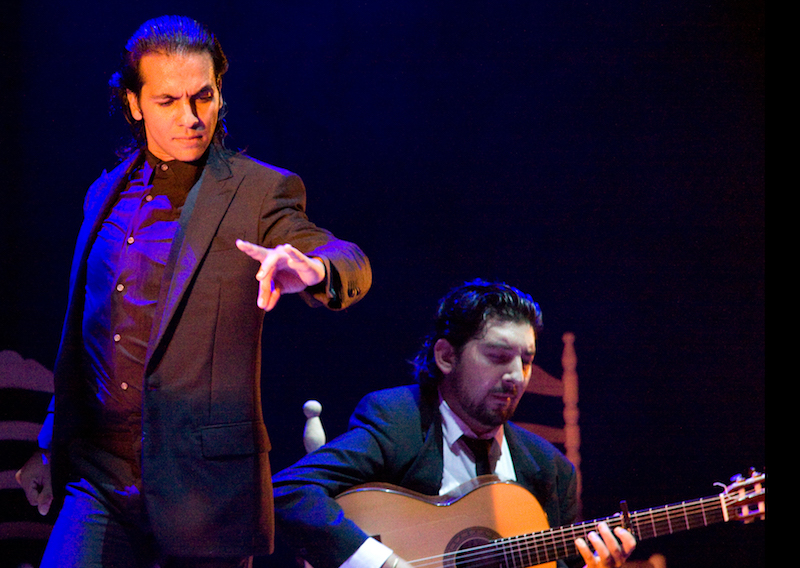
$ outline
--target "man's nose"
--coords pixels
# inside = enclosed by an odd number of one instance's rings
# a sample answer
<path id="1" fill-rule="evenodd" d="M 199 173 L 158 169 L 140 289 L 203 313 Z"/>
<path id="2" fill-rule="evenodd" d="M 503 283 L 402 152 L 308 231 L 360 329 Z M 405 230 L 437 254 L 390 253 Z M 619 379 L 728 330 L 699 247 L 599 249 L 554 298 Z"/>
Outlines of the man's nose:
<path id="1" fill-rule="evenodd" d="M 189 100 L 181 101 L 180 110 L 180 126 L 189 127 L 196 126 L 199 120 L 197 113 L 196 106 L 193 101 Z"/>
<path id="2" fill-rule="evenodd" d="M 505 374 L 504 375 L 504 380 L 518 384 L 523 383 L 526 377 L 526 370 L 525 365 L 520 357 L 516 357 L 510 362 Z"/>

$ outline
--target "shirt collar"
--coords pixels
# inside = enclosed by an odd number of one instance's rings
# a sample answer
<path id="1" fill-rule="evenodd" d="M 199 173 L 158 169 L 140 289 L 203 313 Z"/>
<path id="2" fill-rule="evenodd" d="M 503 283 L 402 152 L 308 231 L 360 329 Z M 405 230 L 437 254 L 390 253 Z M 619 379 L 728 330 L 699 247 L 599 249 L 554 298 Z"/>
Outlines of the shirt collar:
<path id="1" fill-rule="evenodd" d="M 439 408 L 442 419 L 442 429 L 444 442 L 451 448 L 456 444 L 463 435 L 476 438 L 493 439 L 498 443 L 493 447 L 499 447 L 502 443 L 504 432 L 504 428 L 502 424 L 488 434 L 483 436 L 477 436 L 449 406 L 440 393 L 439 396 Z"/>
<path id="2" fill-rule="evenodd" d="M 164 161 L 157 158 L 146 147 L 144 151 L 145 161 L 145 182 L 152 183 L 157 192 L 184 198 L 200 177 L 208 155 L 208 151 L 199 160 L 192 162 L 184 162 L 177 160 Z"/>

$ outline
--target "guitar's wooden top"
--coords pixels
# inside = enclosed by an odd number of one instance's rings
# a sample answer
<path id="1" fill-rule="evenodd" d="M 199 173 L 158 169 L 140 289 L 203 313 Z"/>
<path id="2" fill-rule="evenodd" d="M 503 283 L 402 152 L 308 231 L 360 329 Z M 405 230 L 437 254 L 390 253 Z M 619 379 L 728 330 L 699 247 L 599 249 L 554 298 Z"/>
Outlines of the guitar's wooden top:
<path id="1" fill-rule="evenodd" d="M 428 564 L 420 564 L 414 560 L 435 557 L 460 549 L 471 540 L 485 543 L 503 537 L 509 537 L 543 530 L 549 527 L 544 511 L 534 496 L 517 483 L 500 481 L 496 476 L 482 476 L 462 485 L 456 493 L 443 496 L 428 496 L 386 484 L 368 484 L 349 491 L 336 498 L 346 515 L 368 534 L 376 538 L 391 548 L 400 556 L 417 565 L 451 566 L 453 557 L 446 556 Z"/>

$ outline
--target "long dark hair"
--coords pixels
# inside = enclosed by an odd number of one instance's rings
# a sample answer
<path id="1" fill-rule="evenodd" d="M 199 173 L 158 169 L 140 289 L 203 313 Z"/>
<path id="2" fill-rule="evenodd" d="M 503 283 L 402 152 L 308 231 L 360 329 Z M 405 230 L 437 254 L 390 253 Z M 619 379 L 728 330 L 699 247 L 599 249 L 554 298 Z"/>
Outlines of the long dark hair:
<path id="1" fill-rule="evenodd" d="M 211 56 L 217 88 L 221 90 L 222 75 L 228 70 L 228 61 L 216 36 L 203 25 L 193 19 L 182 16 L 164 16 L 145 21 L 127 42 L 121 58 L 120 70 L 113 74 L 109 82 L 112 109 L 121 111 L 130 126 L 133 139 L 120 153 L 124 155 L 146 143 L 143 121 L 133 119 L 126 92 L 130 91 L 139 97 L 143 83 L 140 72 L 140 62 L 143 56 L 149 53 L 174 54 L 197 53 L 207 52 Z M 214 139 L 220 144 L 226 133 L 224 118 L 227 109 L 223 101 L 215 128 Z"/>

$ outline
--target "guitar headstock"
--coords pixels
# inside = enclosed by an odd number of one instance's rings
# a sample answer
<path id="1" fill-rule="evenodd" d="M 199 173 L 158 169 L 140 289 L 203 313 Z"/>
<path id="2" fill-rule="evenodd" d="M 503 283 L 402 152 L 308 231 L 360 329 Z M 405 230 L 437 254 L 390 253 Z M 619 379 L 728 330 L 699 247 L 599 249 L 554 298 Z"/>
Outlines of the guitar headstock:
<path id="1" fill-rule="evenodd" d="M 731 478 L 731 483 L 726 486 L 720 497 L 722 501 L 725 520 L 738 520 L 748 523 L 758 519 L 765 519 L 766 512 L 765 505 L 765 488 L 766 474 L 751 469 L 747 478 L 741 474 Z"/>

